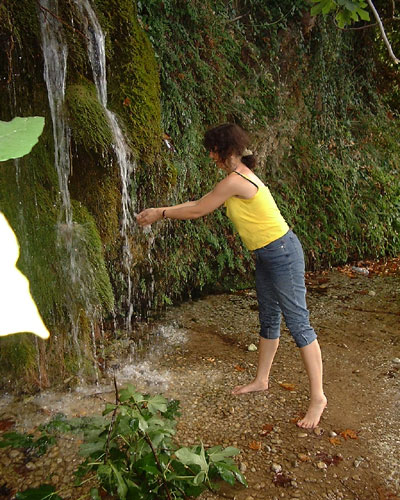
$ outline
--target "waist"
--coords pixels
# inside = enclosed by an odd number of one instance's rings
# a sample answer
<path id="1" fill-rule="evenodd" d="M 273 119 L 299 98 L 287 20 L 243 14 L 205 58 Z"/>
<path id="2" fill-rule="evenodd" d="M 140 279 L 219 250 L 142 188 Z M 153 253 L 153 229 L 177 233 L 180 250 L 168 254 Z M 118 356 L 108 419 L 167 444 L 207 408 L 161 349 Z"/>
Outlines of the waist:
<path id="1" fill-rule="evenodd" d="M 281 236 L 275 239 L 267 244 L 263 246 L 253 250 L 255 254 L 260 251 L 267 248 L 272 248 L 279 245 L 287 238 L 291 235 L 295 235 L 295 233 L 291 230 L 293 229 L 290 229 L 287 231 Z"/>

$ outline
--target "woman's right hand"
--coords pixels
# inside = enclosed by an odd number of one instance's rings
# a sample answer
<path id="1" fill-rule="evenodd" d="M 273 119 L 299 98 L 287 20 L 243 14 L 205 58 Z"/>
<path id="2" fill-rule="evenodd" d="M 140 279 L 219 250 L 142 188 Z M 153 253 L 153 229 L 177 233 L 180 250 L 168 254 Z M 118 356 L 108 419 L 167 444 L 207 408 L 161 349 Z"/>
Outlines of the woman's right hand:
<path id="1" fill-rule="evenodd" d="M 150 225 L 155 222 L 163 218 L 162 217 L 163 208 L 148 208 L 136 215 L 136 217 L 138 224 L 142 227 Z"/>

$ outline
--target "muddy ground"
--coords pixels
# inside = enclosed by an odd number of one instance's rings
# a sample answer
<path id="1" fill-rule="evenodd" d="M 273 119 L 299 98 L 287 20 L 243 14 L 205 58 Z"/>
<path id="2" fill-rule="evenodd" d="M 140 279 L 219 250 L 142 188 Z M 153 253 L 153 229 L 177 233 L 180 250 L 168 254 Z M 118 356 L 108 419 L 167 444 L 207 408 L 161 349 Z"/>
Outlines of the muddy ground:
<path id="1" fill-rule="evenodd" d="M 367 277 L 343 270 L 308 275 L 308 300 L 312 323 L 318 334 L 323 355 L 325 387 L 328 405 L 318 428 L 313 431 L 303 431 L 294 422 L 305 413 L 307 405 L 308 385 L 298 351 L 283 323 L 281 343 L 272 371 L 269 392 L 231 396 L 232 387 L 251 380 L 256 371 L 257 353 L 247 350 L 250 344 L 257 343 L 258 319 L 254 290 L 210 296 L 169 309 L 162 321 L 144 330 L 148 340 L 146 352 L 125 343 L 123 351 L 132 353 L 126 362 L 121 362 L 121 350 L 116 347 L 110 357 L 120 383 L 130 380 L 142 391 L 158 392 L 181 401 L 181 416 L 178 426 L 177 440 L 181 446 L 203 442 L 206 446 L 233 445 L 242 450 L 237 460 L 249 483 L 249 487 L 223 487 L 218 494 L 204 493 L 202 499 L 237 499 L 394 500 L 400 497 L 400 275 L 395 273 L 387 276 L 371 272 Z M 78 499 L 83 493 L 72 486 L 72 473 L 79 459 L 76 454 L 78 444 L 71 437 L 40 458 L 26 457 L 22 450 L 0 449 L 0 498 L 12 498 L 16 491 L 45 482 L 51 482 L 62 489 L 62 498 Z M 88 415 L 102 410 L 106 399 L 113 400 L 112 390 L 103 385 L 95 389 L 43 394 L 28 398 L 3 397 L 0 403 L 0 419 L 14 420 L 17 430 L 30 430 L 61 410 L 69 416 Z"/>

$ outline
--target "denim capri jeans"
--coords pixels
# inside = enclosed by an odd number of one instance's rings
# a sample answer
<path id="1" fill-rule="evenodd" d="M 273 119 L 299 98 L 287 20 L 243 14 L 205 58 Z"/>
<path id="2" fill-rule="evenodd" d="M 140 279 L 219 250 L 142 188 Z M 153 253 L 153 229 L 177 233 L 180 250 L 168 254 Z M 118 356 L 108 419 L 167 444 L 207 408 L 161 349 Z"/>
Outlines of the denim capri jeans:
<path id="1" fill-rule="evenodd" d="M 306 303 L 305 271 L 304 256 L 301 244 L 293 231 L 289 230 L 284 236 L 259 249 L 254 250 L 256 258 L 256 286 L 259 309 L 260 329 L 260 335 L 267 339 L 277 339 L 280 335 L 281 312 L 283 314 L 286 325 L 299 348 L 307 346 L 318 337 L 309 322 L 309 314 Z"/>

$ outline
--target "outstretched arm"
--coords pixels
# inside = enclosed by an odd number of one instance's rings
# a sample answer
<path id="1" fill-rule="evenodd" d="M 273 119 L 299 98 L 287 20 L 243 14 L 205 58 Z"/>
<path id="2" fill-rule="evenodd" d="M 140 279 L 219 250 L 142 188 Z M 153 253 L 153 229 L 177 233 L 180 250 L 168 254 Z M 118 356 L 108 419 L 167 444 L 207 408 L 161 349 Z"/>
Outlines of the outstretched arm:
<path id="1" fill-rule="evenodd" d="M 166 218 L 186 220 L 184 219 L 195 219 L 208 214 L 222 205 L 230 197 L 238 193 L 238 185 L 237 180 L 230 176 L 228 176 L 216 185 L 214 189 L 199 200 L 185 203 L 169 207 L 150 208 L 143 211 L 136 216 L 138 224 L 141 226 L 149 225 L 163 218 L 163 211 Z"/>

